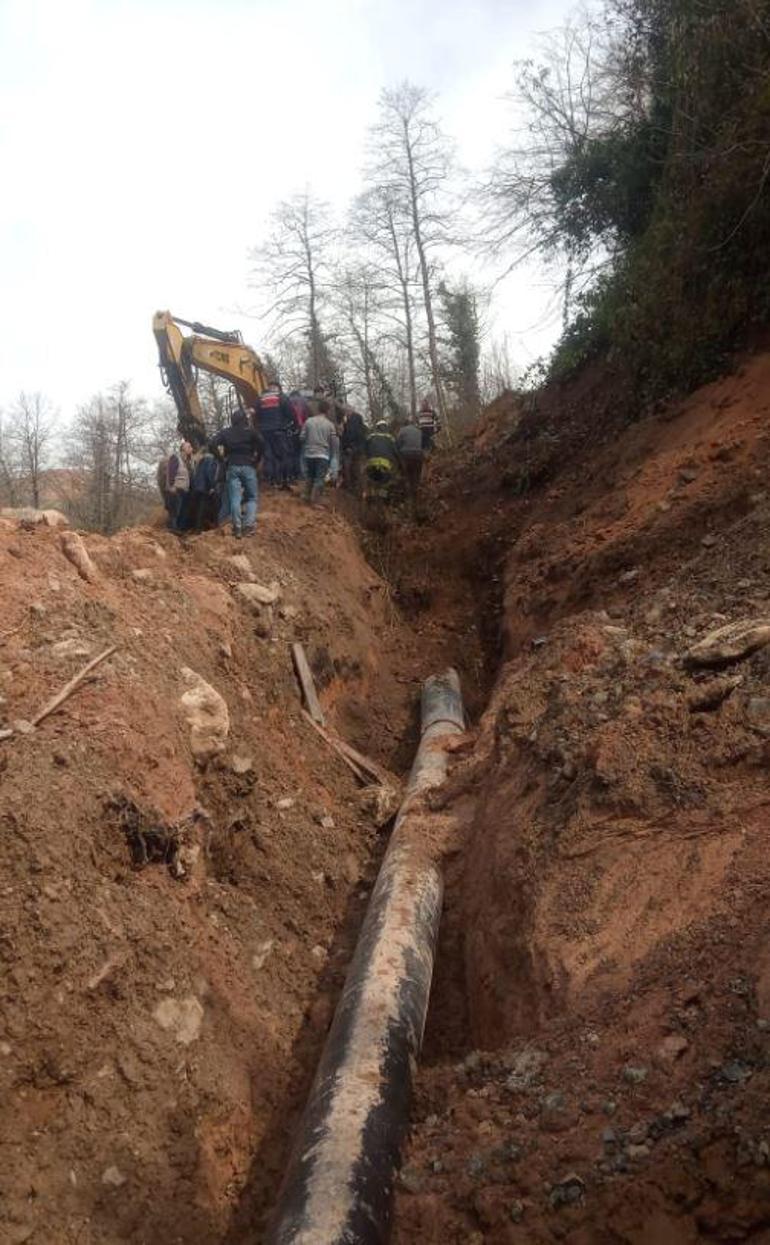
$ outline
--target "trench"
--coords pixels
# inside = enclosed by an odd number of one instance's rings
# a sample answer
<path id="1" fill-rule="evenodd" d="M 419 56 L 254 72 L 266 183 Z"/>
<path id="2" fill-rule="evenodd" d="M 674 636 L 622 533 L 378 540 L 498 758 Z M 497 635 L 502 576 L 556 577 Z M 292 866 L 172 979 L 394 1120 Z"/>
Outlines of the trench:
<path id="1" fill-rule="evenodd" d="M 481 540 L 467 539 L 459 552 L 451 532 L 429 541 L 436 560 L 427 563 L 422 543 L 415 544 L 411 526 L 400 522 L 382 537 L 353 524 L 367 561 L 389 587 L 400 627 L 408 631 L 415 641 L 408 720 L 402 732 L 371 751 L 372 757 L 403 777 L 411 767 L 420 739 L 419 686 L 426 676 L 452 666 L 458 670 L 468 726 L 472 732 L 484 710 L 499 667 L 502 565 L 507 543 L 490 534 Z M 306 1018 L 292 1045 L 292 1060 L 297 1069 L 287 1093 L 277 1107 L 252 1160 L 250 1172 L 223 1245 L 248 1245 L 265 1239 L 324 1046 L 389 840 L 392 825 L 379 837 L 361 885 L 350 894 L 314 997 L 307 1002 Z M 469 1049 L 468 1004 L 465 987 L 461 898 L 463 879 L 463 858 L 460 852 L 444 862 L 444 896 L 420 1064 L 439 1063 Z M 335 706 L 344 712 L 344 691 Z"/>

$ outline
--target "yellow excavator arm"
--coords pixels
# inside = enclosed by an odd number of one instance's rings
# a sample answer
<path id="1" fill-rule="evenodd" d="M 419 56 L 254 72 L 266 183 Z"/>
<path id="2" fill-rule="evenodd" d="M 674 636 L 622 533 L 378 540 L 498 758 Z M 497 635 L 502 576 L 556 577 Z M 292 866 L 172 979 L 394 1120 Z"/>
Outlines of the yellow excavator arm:
<path id="1" fill-rule="evenodd" d="M 197 387 L 197 373 L 199 369 L 215 374 L 231 382 L 244 405 L 252 407 L 267 385 L 262 364 L 257 354 L 243 342 L 240 332 L 221 332 L 196 322 L 189 322 L 173 316 L 168 311 L 158 311 L 153 318 L 153 331 L 158 347 L 161 372 L 165 386 L 172 396 L 177 407 L 179 432 L 183 437 L 201 440 L 207 435 L 204 416 Z M 192 329 L 192 334 L 183 335 L 179 325 Z"/>

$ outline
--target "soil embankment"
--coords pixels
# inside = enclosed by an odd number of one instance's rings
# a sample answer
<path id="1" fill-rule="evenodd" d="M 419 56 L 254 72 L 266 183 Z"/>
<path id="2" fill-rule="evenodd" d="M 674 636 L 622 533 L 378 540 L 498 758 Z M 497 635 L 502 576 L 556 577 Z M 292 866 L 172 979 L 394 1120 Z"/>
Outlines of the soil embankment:
<path id="1" fill-rule="evenodd" d="M 528 439 L 529 412 L 503 410 L 454 466 L 455 482 L 481 480 L 491 509 L 536 463 L 541 482 L 503 506 L 510 545 L 505 558 L 502 620 L 505 658 L 472 755 L 455 770 L 448 792 L 476 802 L 463 854 L 451 863 L 445 940 L 453 939 L 452 964 L 441 963 L 426 1047 L 434 1065 L 421 1073 L 417 1121 L 400 1186 L 397 1241 L 643 1242 L 764 1239 L 770 1217 L 766 1100 L 770 1082 L 770 969 L 766 914 L 770 883 L 766 838 L 770 822 L 770 650 L 763 645 L 711 664 L 687 658 L 709 634 L 732 623 L 770 621 L 770 426 L 770 357 L 763 355 L 678 406 L 620 432 L 591 426 L 591 405 L 559 424 L 557 399 L 550 395 L 539 413 L 549 435 Z M 509 428 L 509 449 L 502 455 L 493 448 Z"/>

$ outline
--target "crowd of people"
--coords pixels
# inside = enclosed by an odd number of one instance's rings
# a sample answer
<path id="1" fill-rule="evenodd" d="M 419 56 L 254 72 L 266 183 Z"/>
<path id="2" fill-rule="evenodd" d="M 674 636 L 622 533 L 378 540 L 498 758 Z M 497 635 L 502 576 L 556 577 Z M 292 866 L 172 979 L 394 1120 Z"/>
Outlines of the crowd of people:
<path id="1" fill-rule="evenodd" d="M 384 490 L 402 477 L 410 504 L 415 511 L 425 457 L 431 452 L 440 424 L 429 398 L 423 400 L 419 414 L 395 429 L 384 419 L 369 427 L 361 414 L 318 389 L 309 395 L 296 391 L 286 395 L 278 383 L 270 385 L 250 411 L 236 405 L 229 426 L 196 445 L 186 439 L 158 465 L 158 485 L 168 516 L 168 528 L 176 533 L 199 532 L 230 522 L 235 539 L 255 534 L 260 480 L 267 487 L 293 491 L 298 485 L 307 504 L 316 505 L 328 483 L 360 496 L 370 487 Z"/>

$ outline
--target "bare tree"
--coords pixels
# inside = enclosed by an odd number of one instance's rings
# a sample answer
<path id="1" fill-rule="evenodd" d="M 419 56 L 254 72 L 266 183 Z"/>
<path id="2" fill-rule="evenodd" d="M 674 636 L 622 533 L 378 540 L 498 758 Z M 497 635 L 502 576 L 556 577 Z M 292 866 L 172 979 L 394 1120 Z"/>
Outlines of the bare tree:
<path id="1" fill-rule="evenodd" d="M 272 216 L 272 230 L 267 240 L 252 251 L 251 257 L 254 262 L 253 283 L 271 294 L 272 304 L 269 314 L 280 344 L 293 336 L 301 335 L 307 344 L 308 368 L 307 381 L 314 386 L 332 379 L 323 374 L 329 365 L 327 342 L 322 326 L 323 311 L 328 299 L 336 234 L 327 205 L 313 197 L 308 189 L 278 205 Z"/>
<path id="2" fill-rule="evenodd" d="M 4 436 L 7 468 L 14 464 L 20 495 L 26 494 L 32 505 L 39 509 L 44 474 L 49 462 L 51 440 L 54 428 L 54 415 L 49 400 L 39 392 L 29 394 L 23 391 L 11 409 Z"/>
<path id="3" fill-rule="evenodd" d="M 166 441 L 174 421 L 169 422 L 168 409 L 164 403 L 152 408 L 143 400 L 132 397 L 128 382 L 119 382 L 106 394 L 98 394 L 79 409 L 70 432 L 68 461 L 70 486 L 66 509 L 82 526 L 109 534 L 145 515 L 155 499 L 152 475 L 152 468 L 158 456 L 159 441 Z"/>
<path id="4" fill-rule="evenodd" d="M 350 381 L 351 397 L 364 396 L 372 420 L 388 417 L 403 417 L 406 409 L 398 394 L 399 383 L 391 373 L 393 333 L 387 310 L 391 300 L 391 291 L 383 286 L 379 269 L 362 261 L 352 264 L 339 274 L 335 299 L 340 325 L 340 343 L 345 350 L 346 374 Z M 403 347 L 403 342 L 398 340 L 399 352 Z"/>
<path id="5" fill-rule="evenodd" d="M 498 151 L 489 174 L 479 191 L 484 223 L 482 250 L 495 257 L 505 257 L 507 272 L 535 254 L 562 260 L 566 275 L 563 283 L 565 319 L 569 317 L 569 301 L 584 272 L 595 276 L 598 248 L 612 241 L 609 236 L 599 241 L 575 211 L 565 210 L 565 171 L 585 153 L 591 141 L 622 124 L 643 106 L 634 78 L 619 49 L 620 18 L 609 10 L 598 16 L 585 9 L 571 18 L 564 27 L 542 37 L 538 60 L 519 63 L 515 91 L 509 96 L 516 123 L 509 145 Z"/>
<path id="6" fill-rule="evenodd" d="M 376 272 L 381 293 L 390 297 L 380 297 L 381 314 L 397 325 L 405 352 L 409 390 L 409 410 L 413 416 L 417 409 L 417 394 L 414 293 L 416 272 L 414 263 L 415 253 L 409 216 L 404 209 L 404 203 L 393 189 L 385 185 L 375 185 L 356 199 L 351 216 L 353 235 L 365 249 L 368 261 Z"/>
<path id="7" fill-rule="evenodd" d="M 12 446 L 9 442 L 7 434 L 7 427 L 4 423 L 2 414 L 0 414 L 0 501 L 5 505 L 13 507 L 17 505 L 19 500 L 19 468 Z"/>
<path id="8" fill-rule="evenodd" d="M 426 91 L 405 81 L 397 88 L 384 91 L 380 97 L 378 122 L 372 127 L 370 139 L 371 157 L 366 177 L 371 185 L 380 188 L 398 216 L 404 214 L 408 218 L 419 270 L 427 328 L 428 348 L 434 391 L 440 414 L 446 421 L 446 405 L 443 391 L 434 306 L 432 254 L 437 247 L 447 242 L 449 234 L 449 212 L 446 199 L 452 166 L 452 154 L 449 142 L 431 111 L 431 99 Z"/>
<path id="9" fill-rule="evenodd" d="M 480 390 L 482 402 L 489 403 L 506 391 L 515 391 L 520 381 L 520 373 L 513 363 L 508 339 L 506 335 L 501 339 L 492 340 L 488 347 L 482 354 L 480 377 Z"/>

